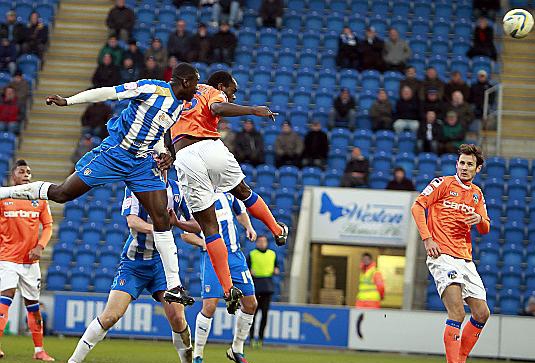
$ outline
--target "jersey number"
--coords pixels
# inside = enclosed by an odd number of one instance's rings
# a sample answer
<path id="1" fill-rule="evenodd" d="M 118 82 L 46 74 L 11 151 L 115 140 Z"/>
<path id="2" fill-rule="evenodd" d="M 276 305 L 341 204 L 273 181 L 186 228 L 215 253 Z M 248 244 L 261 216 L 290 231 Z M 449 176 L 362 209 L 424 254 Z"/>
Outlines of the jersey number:
<path id="1" fill-rule="evenodd" d="M 245 283 L 251 282 L 252 284 L 252 276 L 249 270 L 245 271 L 244 271 L 241 273 L 244 284 Z"/>

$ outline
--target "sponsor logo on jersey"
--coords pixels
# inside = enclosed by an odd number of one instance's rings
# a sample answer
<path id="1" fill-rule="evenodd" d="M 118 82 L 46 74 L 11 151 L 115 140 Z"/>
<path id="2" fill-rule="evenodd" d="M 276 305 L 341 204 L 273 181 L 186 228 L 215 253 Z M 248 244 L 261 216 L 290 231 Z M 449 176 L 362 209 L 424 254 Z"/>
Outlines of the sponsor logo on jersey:
<path id="1" fill-rule="evenodd" d="M 475 208 L 471 206 L 467 205 L 463 203 L 459 203 L 447 200 L 443 200 L 443 205 L 444 207 L 453 209 L 458 210 L 465 213 L 466 214 L 475 212 Z"/>
<path id="2" fill-rule="evenodd" d="M 18 210 L 16 211 L 4 211 L 4 217 L 9 218 L 39 218 L 40 214 L 40 212 L 34 211 L 30 211 Z"/>
<path id="3" fill-rule="evenodd" d="M 132 90 L 137 88 L 138 86 L 137 82 L 132 82 L 124 84 L 125 91 L 126 90 Z"/>
<path id="4" fill-rule="evenodd" d="M 92 170 L 87 168 L 87 169 L 84 170 L 83 175 L 85 176 L 89 176 L 92 172 Z"/>
<path id="5" fill-rule="evenodd" d="M 458 274 L 457 271 L 453 270 L 447 273 L 448 278 L 450 278 L 452 280 L 456 278 Z"/>

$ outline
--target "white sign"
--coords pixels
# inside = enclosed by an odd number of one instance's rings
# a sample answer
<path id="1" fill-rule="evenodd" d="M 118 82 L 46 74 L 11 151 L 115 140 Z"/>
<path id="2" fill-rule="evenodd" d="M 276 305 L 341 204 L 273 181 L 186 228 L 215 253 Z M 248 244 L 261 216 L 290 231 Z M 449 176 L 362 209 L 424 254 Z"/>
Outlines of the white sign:
<path id="1" fill-rule="evenodd" d="M 410 210 L 415 194 L 410 192 L 373 190 L 342 188 L 313 188 L 314 197 L 312 223 L 312 241 L 319 242 L 366 244 L 394 246 L 405 246 L 407 242 L 410 224 L 412 220 Z"/>

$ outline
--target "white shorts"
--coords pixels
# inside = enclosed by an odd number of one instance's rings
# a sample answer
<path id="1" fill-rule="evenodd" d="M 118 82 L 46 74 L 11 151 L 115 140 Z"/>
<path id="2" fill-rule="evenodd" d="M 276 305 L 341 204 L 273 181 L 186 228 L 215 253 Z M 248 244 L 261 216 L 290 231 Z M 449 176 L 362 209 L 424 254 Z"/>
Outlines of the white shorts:
<path id="1" fill-rule="evenodd" d="M 463 259 L 453 257 L 442 253 L 437 259 L 428 256 L 426 262 L 429 270 L 435 281 L 438 293 L 442 297 L 443 291 L 451 284 L 456 283 L 460 284 L 462 291 L 462 296 L 463 300 L 470 297 L 486 301 L 486 292 L 482 280 L 477 271 L 475 265 L 472 261 L 468 262 Z"/>
<path id="2" fill-rule="evenodd" d="M 40 295 L 41 273 L 39 263 L 27 264 L 20 264 L 7 261 L 0 261 L 0 291 L 4 291 L 10 289 L 19 288 L 22 296 L 29 300 L 39 300 Z"/>
<path id="3" fill-rule="evenodd" d="M 192 211 L 195 212 L 203 211 L 212 205 L 216 201 L 215 193 L 223 192 L 227 192 L 235 188 L 245 177 L 239 165 L 234 156 L 223 143 L 220 139 L 216 140 L 207 139 L 195 143 L 180 150 L 176 154 L 176 159 L 174 164 L 176 168 L 180 186 Z"/>

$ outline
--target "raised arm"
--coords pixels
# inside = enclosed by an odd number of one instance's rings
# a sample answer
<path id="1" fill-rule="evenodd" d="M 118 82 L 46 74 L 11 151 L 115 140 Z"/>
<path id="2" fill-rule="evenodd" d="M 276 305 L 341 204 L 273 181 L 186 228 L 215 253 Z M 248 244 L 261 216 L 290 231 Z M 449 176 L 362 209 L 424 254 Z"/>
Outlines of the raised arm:
<path id="1" fill-rule="evenodd" d="M 65 106 L 84 103 L 88 103 L 101 102 L 109 100 L 117 100 L 118 98 L 115 87 L 103 87 L 101 88 L 91 89 L 79 93 L 70 97 L 66 98 L 56 95 L 50 96 L 45 99 L 48 106 L 54 104 L 58 106 Z"/>

